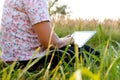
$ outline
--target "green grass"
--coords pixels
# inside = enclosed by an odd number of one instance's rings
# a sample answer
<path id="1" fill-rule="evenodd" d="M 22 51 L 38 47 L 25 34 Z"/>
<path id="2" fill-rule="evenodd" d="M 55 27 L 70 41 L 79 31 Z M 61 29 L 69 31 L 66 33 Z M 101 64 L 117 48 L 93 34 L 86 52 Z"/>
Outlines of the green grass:
<path id="1" fill-rule="evenodd" d="M 47 67 L 43 67 L 39 70 L 36 70 L 32 72 L 29 72 L 27 71 L 29 67 L 35 63 L 36 61 L 33 62 L 27 66 L 23 69 L 19 69 L 15 70 L 13 66 L 17 63 L 14 63 L 5 68 L 5 66 L 4 68 L 1 60 L 0 63 L 0 80 L 76 80 L 74 79 L 78 80 L 82 79 L 83 80 L 119 80 L 120 78 L 120 37 L 119 39 L 120 34 L 119 33 L 120 29 L 112 27 L 108 28 L 104 27 L 104 25 L 100 24 L 96 24 L 95 26 L 88 28 L 90 27 L 80 27 L 80 29 L 78 25 L 75 25 L 78 27 L 72 29 L 72 24 L 71 26 L 65 25 L 63 26 L 59 24 L 56 24 L 55 30 L 60 37 L 70 34 L 76 30 L 96 30 L 97 32 L 96 34 L 87 44 L 93 47 L 101 52 L 100 58 L 99 58 L 86 52 L 83 53 L 85 53 L 83 56 L 86 61 L 85 63 L 82 57 L 79 60 L 78 55 L 77 49 L 76 47 L 75 58 L 75 63 L 71 64 L 74 66 L 67 65 L 70 63 L 66 63 L 64 60 L 64 55 L 61 59 L 58 65 L 53 69 L 50 68 L 52 61 L 45 66 Z M 91 56 L 89 57 L 85 56 L 88 54 Z M 98 62 L 101 64 L 96 64 L 96 62 Z M 70 62 L 72 60 L 71 58 Z M 1 51 L 0 53 L 1 55 Z M 65 52 L 64 53 L 65 55 Z"/>

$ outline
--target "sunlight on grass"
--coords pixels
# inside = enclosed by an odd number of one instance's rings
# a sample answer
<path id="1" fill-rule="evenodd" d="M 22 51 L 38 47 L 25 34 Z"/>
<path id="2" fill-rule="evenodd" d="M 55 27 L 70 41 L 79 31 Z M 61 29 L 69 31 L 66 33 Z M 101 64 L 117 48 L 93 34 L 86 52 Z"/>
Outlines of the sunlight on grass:
<path id="1" fill-rule="evenodd" d="M 82 70 L 82 74 L 89 77 L 93 80 L 100 80 L 100 74 L 98 72 L 97 74 L 93 73 L 87 68 L 84 68 L 83 66 Z"/>
<path id="2" fill-rule="evenodd" d="M 70 80 L 82 80 L 82 74 L 80 69 L 75 72 L 73 74 L 70 78 Z"/>

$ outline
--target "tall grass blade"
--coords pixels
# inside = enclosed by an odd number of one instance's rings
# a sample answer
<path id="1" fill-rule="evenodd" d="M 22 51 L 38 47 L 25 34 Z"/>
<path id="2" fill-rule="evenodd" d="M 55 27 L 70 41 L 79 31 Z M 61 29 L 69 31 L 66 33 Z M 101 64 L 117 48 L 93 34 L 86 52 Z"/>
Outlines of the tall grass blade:
<path id="1" fill-rule="evenodd" d="M 101 60 L 100 67 L 99 74 L 101 74 L 104 67 L 104 60 L 105 60 L 108 49 L 109 43 L 109 39 L 106 44 L 105 50 L 104 51 L 103 58 Z"/>
<path id="2" fill-rule="evenodd" d="M 111 69 L 116 62 L 120 60 L 120 56 L 114 60 L 113 61 L 109 67 L 106 73 L 105 72 L 105 77 L 106 79 Z"/>
<path id="3" fill-rule="evenodd" d="M 8 73 L 7 75 L 8 66 L 7 68 L 4 68 L 0 73 L 1 74 L 2 72 L 2 80 L 6 80 L 7 78 Z"/>
<path id="4" fill-rule="evenodd" d="M 62 66 L 60 66 L 60 70 L 62 75 L 62 80 L 66 80 L 65 74 Z"/>
<path id="5" fill-rule="evenodd" d="M 14 68 L 16 64 L 16 62 L 14 62 L 10 67 L 10 71 L 9 72 L 6 80 L 11 80 L 12 74 L 12 73 L 14 70 Z"/>
<path id="6" fill-rule="evenodd" d="M 48 74 L 49 76 L 49 72 L 52 62 L 53 58 L 55 54 L 56 53 L 52 53 L 52 56 L 48 66 L 46 70 L 45 75 L 44 74 L 43 80 L 48 80 L 49 78 Z"/>
<path id="7" fill-rule="evenodd" d="M 100 41 L 104 42 L 105 40 L 104 33 L 102 27 L 101 23 L 100 25 L 99 23 L 99 33 L 100 39 L 99 37 Z"/>
<path id="8" fill-rule="evenodd" d="M 79 46 L 75 45 L 75 60 L 76 66 L 76 70 L 79 69 L 79 52 L 78 54 L 79 50 L 78 52 L 78 47 Z"/>

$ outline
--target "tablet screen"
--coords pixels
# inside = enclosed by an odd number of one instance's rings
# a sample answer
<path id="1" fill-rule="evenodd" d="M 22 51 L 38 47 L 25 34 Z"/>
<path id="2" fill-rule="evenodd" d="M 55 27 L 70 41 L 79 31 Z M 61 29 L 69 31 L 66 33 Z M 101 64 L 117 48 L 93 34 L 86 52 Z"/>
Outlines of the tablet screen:
<path id="1" fill-rule="evenodd" d="M 84 44 L 85 46 L 85 44 L 88 40 L 92 38 L 92 36 L 97 32 L 95 31 L 77 31 L 75 32 L 71 35 L 73 38 L 76 45 L 77 43 L 78 47 L 82 47 Z"/>

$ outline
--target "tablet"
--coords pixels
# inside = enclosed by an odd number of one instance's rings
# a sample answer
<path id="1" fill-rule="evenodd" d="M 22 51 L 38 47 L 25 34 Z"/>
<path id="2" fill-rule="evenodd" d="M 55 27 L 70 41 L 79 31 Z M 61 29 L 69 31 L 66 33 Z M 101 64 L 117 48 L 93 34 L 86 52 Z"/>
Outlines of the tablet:
<path id="1" fill-rule="evenodd" d="M 89 40 L 95 35 L 96 31 L 76 31 L 71 35 L 73 38 L 76 45 L 77 43 L 78 47 L 83 47 L 87 42 Z"/>

